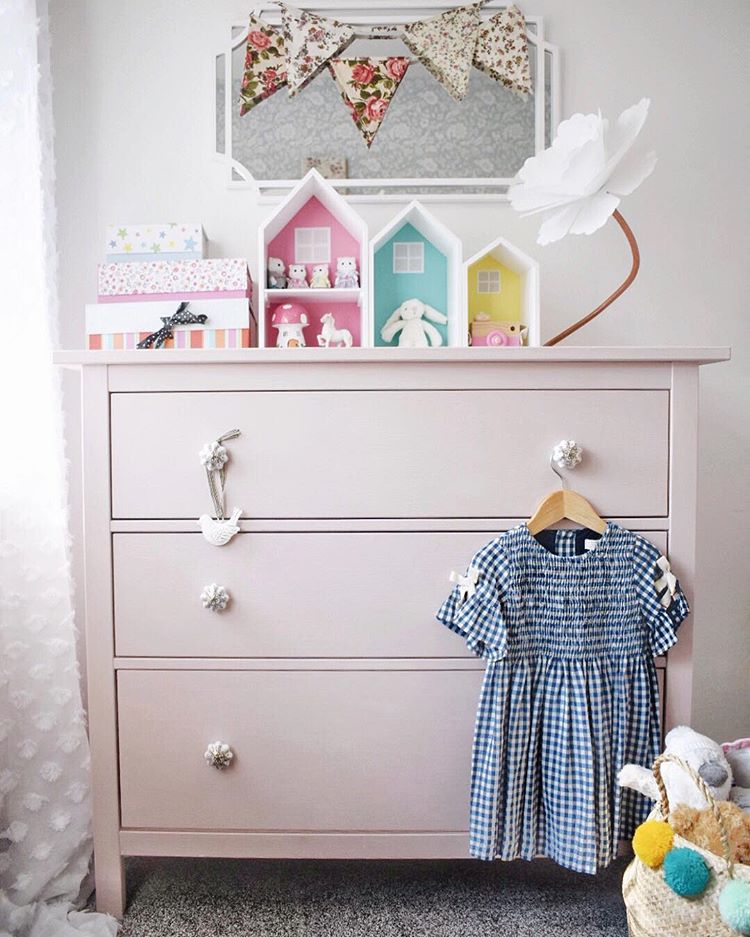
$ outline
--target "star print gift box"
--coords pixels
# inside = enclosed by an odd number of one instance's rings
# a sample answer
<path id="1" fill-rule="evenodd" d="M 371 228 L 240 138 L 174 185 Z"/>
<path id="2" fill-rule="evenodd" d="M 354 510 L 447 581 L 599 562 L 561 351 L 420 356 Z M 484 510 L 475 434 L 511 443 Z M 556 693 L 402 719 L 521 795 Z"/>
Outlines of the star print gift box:
<path id="1" fill-rule="evenodd" d="M 133 262 L 155 260 L 199 260 L 205 258 L 207 251 L 207 241 L 202 225 L 194 223 L 178 223 L 172 222 L 160 224 L 124 225 L 109 225 L 105 230 L 105 256 L 107 262 Z"/>

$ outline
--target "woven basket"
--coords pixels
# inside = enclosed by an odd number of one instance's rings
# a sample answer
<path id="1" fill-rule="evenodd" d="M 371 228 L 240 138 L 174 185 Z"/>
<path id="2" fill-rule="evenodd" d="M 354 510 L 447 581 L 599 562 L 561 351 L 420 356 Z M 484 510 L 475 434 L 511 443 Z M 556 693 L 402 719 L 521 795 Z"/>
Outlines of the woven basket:
<path id="1" fill-rule="evenodd" d="M 674 847 L 688 847 L 701 855 L 712 873 L 708 887 L 702 895 L 692 899 L 679 896 L 665 883 L 662 869 L 651 869 L 636 856 L 624 872 L 623 893 L 630 937 L 729 937 L 737 937 L 737 933 L 722 920 L 718 906 L 718 896 L 730 877 L 750 882 L 750 865 L 734 865 L 731 859 L 729 842 L 725 825 L 716 803 L 708 787 L 689 765 L 673 755 L 663 755 L 656 760 L 653 770 L 661 796 L 660 804 L 653 811 L 648 819 L 665 820 L 669 815 L 669 800 L 661 775 L 661 767 L 666 761 L 679 765 L 692 779 L 707 801 L 719 826 L 724 849 L 724 859 L 702 849 L 675 834 Z"/>

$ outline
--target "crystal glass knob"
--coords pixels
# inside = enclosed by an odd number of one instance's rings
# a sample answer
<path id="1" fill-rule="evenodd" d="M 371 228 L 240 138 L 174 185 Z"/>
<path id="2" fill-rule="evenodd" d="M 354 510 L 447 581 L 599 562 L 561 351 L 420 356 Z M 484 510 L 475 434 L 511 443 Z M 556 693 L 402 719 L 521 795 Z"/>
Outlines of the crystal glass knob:
<path id="1" fill-rule="evenodd" d="M 209 744 L 204 754 L 207 765 L 220 770 L 227 768 L 233 760 L 234 754 L 229 745 L 220 741 L 217 741 Z"/>
<path id="2" fill-rule="evenodd" d="M 208 609 L 214 612 L 222 611 L 226 608 L 230 600 L 230 596 L 227 590 L 223 586 L 213 583 L 204 587 L 200 597 L 204 608 Z"/>
<path id="3" fill-rule="evenodd" d="M 552 460 L 559 468 L 572 469 L 576 467 L 582 460 L 583 451 L 582 447 L 573 440 L 561 440 L 555 447 L 552 454 Z"/>

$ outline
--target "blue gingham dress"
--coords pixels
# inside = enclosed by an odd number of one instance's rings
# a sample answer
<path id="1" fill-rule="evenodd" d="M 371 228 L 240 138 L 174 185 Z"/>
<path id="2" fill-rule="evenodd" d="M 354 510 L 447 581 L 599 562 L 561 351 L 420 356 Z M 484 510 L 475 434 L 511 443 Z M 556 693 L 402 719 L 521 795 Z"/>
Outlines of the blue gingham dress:
<path id="1" fill-rule="evenodd" d="M 660 550 L 642 537 L 609 522 L 602 537 L 590 530 L 547 530 L 535 538 L 524 523 L 482 547 L 470 564 L 479 573 L 473 592 L 457 585 L 438 612 L 437 619 L 464 638 L 470 650 L 487 661 L 476 723 L 471 776 L 470 853 L 486 860 L 547 857 L 573 870 L 592 874 L 615 858 L 619 838 L 629 838 L 651 808 L 644 797 L 619 788 L 616 775 L 623 763 L 652 764 L 661 747 L 658 688 L 653 659 L 675 643 L 677 627 L 689 612 L 687 601 L 673 577 L 667 587 Z"/>

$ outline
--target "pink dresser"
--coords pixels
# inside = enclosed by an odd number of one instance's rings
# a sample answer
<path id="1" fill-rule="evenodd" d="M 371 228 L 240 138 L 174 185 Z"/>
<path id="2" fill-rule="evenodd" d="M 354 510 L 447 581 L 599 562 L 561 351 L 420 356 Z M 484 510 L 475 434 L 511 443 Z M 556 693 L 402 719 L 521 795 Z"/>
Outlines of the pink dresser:
<path id="1" fill-rule="evenodd" d="M 698 385 L 699 365 L 728 358 L 726 348 L 549 349 L 317 350 L 59 352 L 56 362 L 83 370 L 87 665 L 94 786 L 97 907 L 120 916 L 124 905 L 123 855 L 412 858 L 466 857 L 470 752 L 482 667 L 432 615 L 449 589 L 448 576 L 496 533 L 527 518 L 557 480 L 548 467 L 551 449 L 562 438 L 576 438 L 586 454 L 570 480 L 602 513 L 663 546 L 691 596 L 694 576 Z M 241 533 L 223 548 L 207 544 L 195 519 L 212 508 L 198 452 L 204 444 L 236 426 L 242 435 L 228 444 L 227 507 L 242 506 Z M 690 719 L 692 686 L 691 635 L 695 614 L 681 630 L 681 642 L 660 665 L 667 725 Z M 204 609 L 200 592 L 210 583 L 222 584 L 232 598 L 223 612 Z M 235 757 L 224 771 L 206 765 L 204 751 L 215 740 L 229 745 Z"/>

